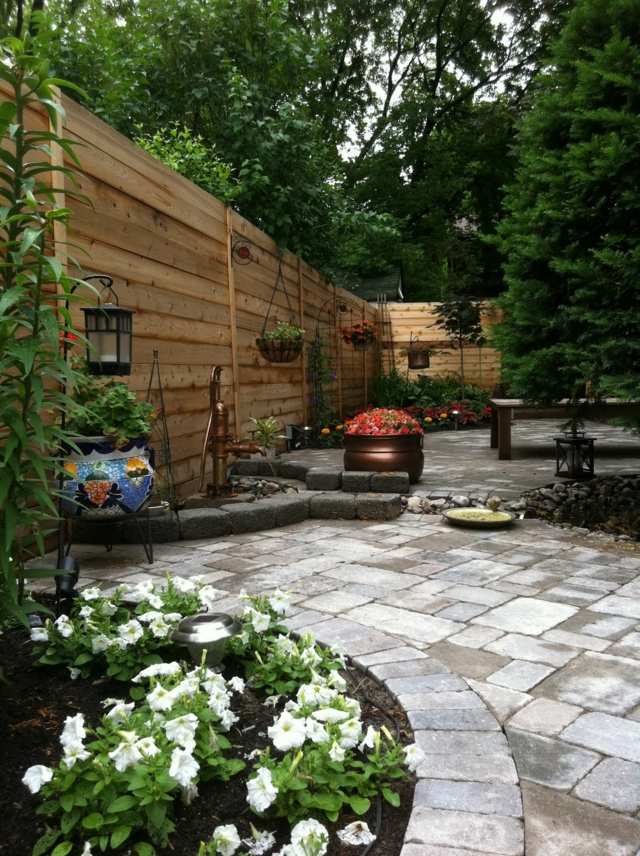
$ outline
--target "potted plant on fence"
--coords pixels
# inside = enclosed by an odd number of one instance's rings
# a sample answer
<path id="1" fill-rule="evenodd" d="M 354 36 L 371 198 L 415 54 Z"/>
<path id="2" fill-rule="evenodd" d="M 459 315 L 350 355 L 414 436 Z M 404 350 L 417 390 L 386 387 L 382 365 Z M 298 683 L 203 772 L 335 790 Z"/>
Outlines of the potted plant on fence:
<path id="1" fill-rule="evenodd" d="M 352 344 L 355 350 L 367 350 L 376 339 L 376 332 L 373 323 L 365 320 L 363 321 L 342 329 L 343 340 L 348 344 Z"/>
<path id="2" fill-rule="evenodd" d="M 360 413 L 345 423 L 344 442 L 344 470 L 369 471 L 396 471 L 407 472 L 412 483 L 417 482 L 422 474 L 424 461 L 422 449 L 423 430 L 419 422 L 403 410 L 375 408 Z"/>
<path id="3" fill-rule="evenodd" d="M 302 351 L 304 340 L 304 329 L 296 324 L 281 321 L 271 330 L 265 330 L 256 342 L 262 356 L 270 362 L 277 363 L 291 362 L 297 358 Z"/>
<path id="4" fill-rule="evenodd" d="M 138 400 L 124 383 L 112 381 L 103 385 L 89 376 L 82 376 L 81 382 L 73 393 L 78 408 L 70 408 L 68 429 L 75 434 L 73 444 L 65 447 L 64 511 L 70 516 L 97 519 L 120 516 L 139 511 L 150 499 L 154 483 L 153 454 L 148 442 L 154 415 L 154 408 L 150 403 Z"/>
<path id="5" fill-rule="evenodd" d="M 275 451 L 276 441 L 281 434 L 280 425 L 275 417 L 269 416 L 270 417 L 258 418 L 251 417 L 251 421 L 254 425 L 253 431 L 251 432 L 255 440 L 265 451 L 267 459 L 275 457 Z"/>

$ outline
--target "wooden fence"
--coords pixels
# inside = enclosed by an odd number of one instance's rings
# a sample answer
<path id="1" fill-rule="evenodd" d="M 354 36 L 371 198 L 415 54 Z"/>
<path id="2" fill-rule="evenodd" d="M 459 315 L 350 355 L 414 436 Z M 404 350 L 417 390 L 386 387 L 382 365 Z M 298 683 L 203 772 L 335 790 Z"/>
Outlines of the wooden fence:
<path id="1" fill-rule="evenodd" d="M 435 376 L 460 375 L 460 353 L 436 324 L 435 303 L 389 303 L 381 307 L 382 353 L 382 366 L 387 372 L 392 366 L 413 378 L 422 375 Z M 489 347 L 468 346 L 463 349 L 465 380 L 490 390 L 500 382 L 500 353 Z M 407 350 L 412 339 L 429 344 L 437 352 L 431 357 L 429 369 L 408 370 Z M 498 318 L 495 308 L 488 304 L 483 309 L 481 321 L 484 329 L 488 331 Z"/>
<path id="2" fill-rule="evenodd" d="M 254 342 L 262 329 L 278 271 L 278 250 L 272 239 L 242 217 L 152 157 L 69 98 L 61 96 L 66 114 L 62 129 L 66 137 L 79 143 L 77 151 L 83 166 L 75 190 L 85 195 L 90 204 L 80 202 L 67 195 L 66 203 L 72 212 L 70 226 L 56 228 L 57 255 L 64 260 L 69 245 L 82 268 L 80 275 L 99 273 L 112 275 L 122 306 L 134 310 L 133 366 L 128 385 L 142 397 L 146 393 L 156 349 L 159 353 L 175 483 L 183 496 L 197 488 L 200 452 L 209 411 L 208 382 L 212 365 L 222 365 L 223 396 L 230 409 L 232 426 L 238 437 L 247 436 L 251 417 L 276 416 L 282 425 L 306 422 L 310 416 L 311 391 L 307 369 L 308 347 L 318 330 L 332 375 L 328 391 L 337 415 L 347 414 L 365 405 L 368 385 L 378 366 L 372 356 L 357 352 L 341 341 L 340 326 L 365 318 L 375 323 L 376 309 L 350 293 L 332 288 L 314 269 L 289 252 L 281 259 L 284 281 L 293 309 L 293 320 L 305 328 L 306 349 L 303 357 L 290 364 L 269 364 L 260 354 Z M 277 320 L 292 320 L 282 289 L 275 296 L 269 327 Z M 46 129 L 46 116 L 29 111 L 28 124 Z M 250 259 L 238 257 L 236 242 L 244 240 Z M 54 148 L 52 159 L 62 163 L 62 151 Z M 94 301 L 88 292 L 86 306 Z"/>

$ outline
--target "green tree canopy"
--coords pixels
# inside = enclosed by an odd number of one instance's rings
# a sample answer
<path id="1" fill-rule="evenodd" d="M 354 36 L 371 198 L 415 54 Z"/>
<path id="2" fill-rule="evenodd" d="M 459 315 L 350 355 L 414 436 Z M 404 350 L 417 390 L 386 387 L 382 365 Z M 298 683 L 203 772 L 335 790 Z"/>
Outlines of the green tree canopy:
<path id="1" fill-rule="evenodd" d="M 579 394 L 588 380 L 596 392 L 640 394 L 640 0 L 580 0 L 554 48 L 548 67 L 538 83 L 532 110 L 523 121 L 518 144 L 519 165 L 516 179 L 505 197 L 508 214 L 499 227 L 500 247 L 505 256 L 505 275 L 508 289 L 502 301 L 505 316 L 495 338 L 502 353 L 505 378 L 516 394 L 541 401 Z"/>

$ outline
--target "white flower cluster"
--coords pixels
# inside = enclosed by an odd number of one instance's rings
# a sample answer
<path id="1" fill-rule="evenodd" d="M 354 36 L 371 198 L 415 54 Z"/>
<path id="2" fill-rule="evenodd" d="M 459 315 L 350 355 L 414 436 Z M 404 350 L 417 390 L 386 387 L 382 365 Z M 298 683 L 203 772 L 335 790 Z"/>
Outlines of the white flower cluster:
<path id="1" fill-rule="evenodd" d="M 241 840 L 235 825 L 229 824 L 215 828 L 211 842 L 211 849 L 207 851 L 223 856 L 233 856 L 242 845 L 250 856 L 261 856 L 271 850 L 275 844 L 275 836 L 271 833 L 254 830 L 251 838 Z M 287 844 L 272 856 L 324 856 L 328 848 L 329 834 L 326 828 L 315 819 L 309 819 L 298 822 L 293 828 L 291 834 L 291 842 Z"/>

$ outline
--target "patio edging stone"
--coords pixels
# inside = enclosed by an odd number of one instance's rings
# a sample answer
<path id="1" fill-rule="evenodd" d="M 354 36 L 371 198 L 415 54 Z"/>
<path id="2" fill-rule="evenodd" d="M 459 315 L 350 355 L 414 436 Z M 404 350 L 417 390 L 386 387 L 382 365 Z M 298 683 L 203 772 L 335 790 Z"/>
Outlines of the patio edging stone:
<path id="1" fill-rule="evenodd" d="M 492 712 L 464 678 L 453 673 L 438 660 L 400 640 L 378 631 L 371 631 L 348 620 L 325 617 L 301 623 L 294 616 L 286 622 L 294 634 L 311 631 L 322 645 L 338 642 L 351 662 L 371 676 L 393 696 L 405 712 L 413 728 L 415 741 L 426 753 L 425 761 L 418 769 L 412 808 L 400 856 L 460 856 L 466 852 L 496 856 L 525 856 L 523 811 L 520 781 L 511 750 L 501 726 Z"/>

